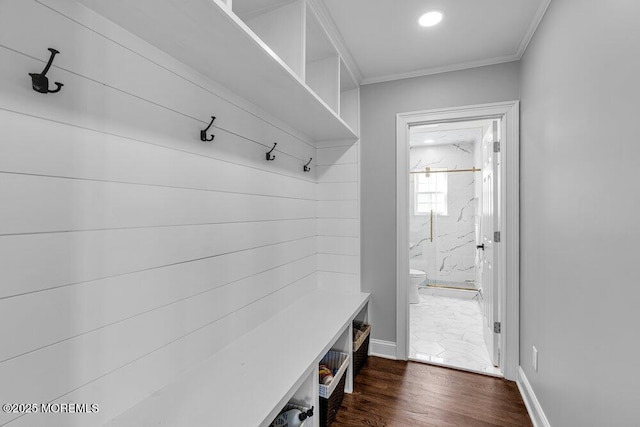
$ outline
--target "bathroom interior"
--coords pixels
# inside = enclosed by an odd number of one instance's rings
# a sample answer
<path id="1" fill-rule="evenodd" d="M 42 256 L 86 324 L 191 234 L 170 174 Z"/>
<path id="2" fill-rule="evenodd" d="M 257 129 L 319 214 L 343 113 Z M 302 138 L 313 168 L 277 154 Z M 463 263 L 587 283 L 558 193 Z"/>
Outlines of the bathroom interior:
<path id="1" fill-rule="evenodd" d="M 499 362 L 493 359 L 484 338 L 484 327 L 482 280 L 482 213 L 493 201 L 483 199 L 483 141 L 494 140 L 492 133 L 499 130 L 498 121 L 489 119 L 461 122 L 417 125 L 410 128 L 409 199 L 410 231 L 410 281 L 409 285 L 410 319 L 409 359 L 492 375 L 500 375 Z"/>

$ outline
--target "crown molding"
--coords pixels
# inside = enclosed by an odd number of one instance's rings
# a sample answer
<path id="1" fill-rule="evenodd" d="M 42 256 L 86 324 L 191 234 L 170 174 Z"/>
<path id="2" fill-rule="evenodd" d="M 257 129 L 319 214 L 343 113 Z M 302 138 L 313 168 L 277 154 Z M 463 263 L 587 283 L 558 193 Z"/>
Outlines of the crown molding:
<path id="1" fill-rule="evenodd" d="M 525 52 L 534 35 L 542 20 L 552 0 L 544 0 L 536 12 L 534 18 L 531 22 L 520 43 L 517 52 L 518 60 L 521 59 Z"/>
<path id="2" fill-rule="evenodd" d="M 327 8 L 323 0 L 307 0 L 307 2 L 312 8 L 341 57 L 354 79 L 356 84 L 358 85 L 363 81 L 363 76 L 341 33 Z"/>
<path id="3" fill-rule="evenodd" d="M 474 68 L 511 62 L 517 61 L 521 58 L 516 54 L 462 63 L 439 67 L 433 67 L 407 72 L 390 74 L 373 77 L 369 77 L 362 79 L 361 84 L 364 85 L 379 83 L 411 78 L 464 70 Z"/>

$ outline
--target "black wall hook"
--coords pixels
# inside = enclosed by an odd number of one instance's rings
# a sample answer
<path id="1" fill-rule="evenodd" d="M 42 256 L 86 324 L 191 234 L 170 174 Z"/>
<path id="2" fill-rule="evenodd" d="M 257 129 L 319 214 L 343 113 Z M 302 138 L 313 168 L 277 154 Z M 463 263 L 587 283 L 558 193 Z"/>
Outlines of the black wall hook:
<path id="1" fill-rule="evenodd" d="M 55 93 L 59 92 L 64 85 L 58 82 L 54 82 L 57 88 L 53 90 L 49 90 L 49 83 L 48 79 L 46 75 L 54 59 L 55 55 L 59 53 L 56 49 L 48 48 L 51 53 L 49 60 L 42 73 L 29 73 L 32 79 L 32 86 L 34 90 L 40 93 Z"/>
<path id="2" fill-rule="evenodd" d="M 310 162 L 311 164 L 312 158 L 310 158 L 308 163 L 303 166 L 303 170 L 304 172 L 308 172 L 312 169 L 309 166 Z"/>
<path id="3" fill-rule="evenodd" d="M 208 139 L 206 134 L 207 132 L 211 127 L 216 118 L 215 116 L 211 116 L 211 121 L 209 125 L 208 125 L 206 129 L 200 131 L 200 137 L 201 141 L 208 142 L 212 141 L 215 137 L 215 135 L 210 135 L 212 136 Z"/>
<path id="4" fill-rule="evenodd" d="M 275 159 L 275 155 L 271 155 L 271 151 L 272 153 L 274 151 L 277 144 L 278 143 L 274 143 L 273 147 L 270 151 L 266 153 L 266 160 L 268 161 L 273 160 Z"/>

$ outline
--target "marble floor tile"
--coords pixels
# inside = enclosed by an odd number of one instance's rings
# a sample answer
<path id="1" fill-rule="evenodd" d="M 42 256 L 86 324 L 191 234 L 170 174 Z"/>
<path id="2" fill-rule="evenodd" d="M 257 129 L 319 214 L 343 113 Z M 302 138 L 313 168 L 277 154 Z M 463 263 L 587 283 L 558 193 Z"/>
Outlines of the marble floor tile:
<path id="1" fill-rule="evenodd" d="M 460 298 L 436 295 L 420 289 L 420 304 L 410 304 L 410 358 L 414 360 L 423 361 L 494 375 L 501 375 L 500 370 L 492 365 L 483 337 L 483 318 L 480 306 L 476 299 Z"/>

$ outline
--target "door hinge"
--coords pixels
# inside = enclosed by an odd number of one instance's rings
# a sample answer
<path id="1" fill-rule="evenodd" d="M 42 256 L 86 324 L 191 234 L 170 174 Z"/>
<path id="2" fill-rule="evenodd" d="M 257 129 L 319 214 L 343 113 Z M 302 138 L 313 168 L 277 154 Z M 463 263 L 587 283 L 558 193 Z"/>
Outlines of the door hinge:
<path id="1" fill-rule="evenodd" d="M 494 322 L 494 329 L 493 327 L 494 333 L 500 334 L 501 332 L 501 322 Z"/>
<path id="2" fill-rule="evenodd" d="M 494 153 L 499 153 L 500 151 L 500 141 L 495 141 L 493 144 L 493 149 Z"/>
<path id="3" fill-rule="evenodd" d="M 494 231 L 494 241 L 495 243 L 499 243 L 501 240 L 501 233 L 500 231 L 496 231 L 495 233 Z"/>

